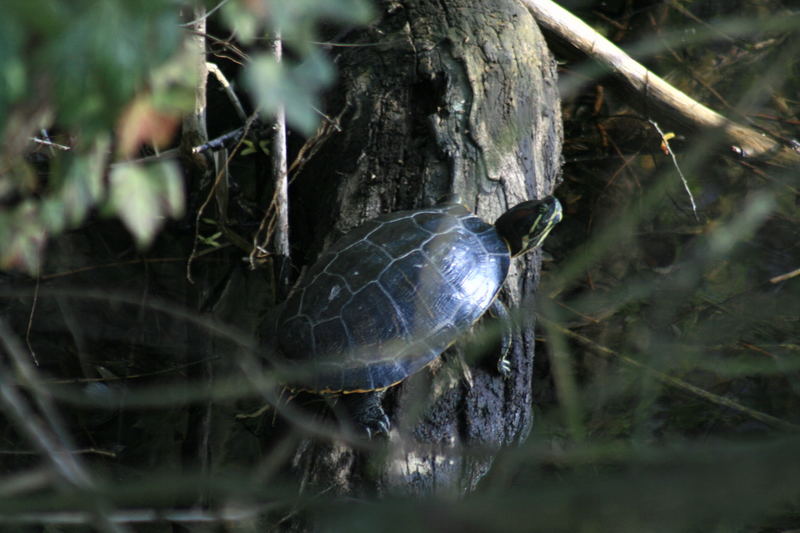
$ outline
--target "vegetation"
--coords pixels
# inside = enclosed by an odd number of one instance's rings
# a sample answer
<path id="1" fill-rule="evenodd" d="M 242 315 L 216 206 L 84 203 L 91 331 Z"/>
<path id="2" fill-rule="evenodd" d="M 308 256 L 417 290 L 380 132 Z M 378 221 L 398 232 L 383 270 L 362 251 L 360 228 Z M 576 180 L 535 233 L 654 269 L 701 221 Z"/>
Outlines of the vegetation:
<path id="1" fill-rule="evenodd" d="M 565 132 L 563 182 L 556 190 L 566 216 L 544 245 L 545 264 L 536 298 L 537 340 L 533 431 L 523 446 L 503 450 L 476 490 L 460 499 L 342 501 L 328 494 L 301 493 L 282 469 L 302 435 L 314 434 L 317 420 L 300 419 L 304 433 L 291 432 L 277 445 L 265 450 L 262 438 L 274 428 L 274 410 L 263 416 L 264 386 L 273 384 L 252 357 L 250 336 L 274 301 L 269 255 L 251 252 L 275 191 L 267 183 L 273 115 L 285 108 L 291 157 L 326 119 L 318 103 L 336 76 L 325 50 L 347 27 L 367 23 L 375 10 L 360 0 L 208 1 L 207 56 L 228 75 L 249 112 L 244 132 L 229 144 L 230 187 L 211 192 L 223 173 L 197 160 L 198 146 L 180 147 L 180 126 L 196 105 L 197 67 L 190 40 L 197 10 L 173 1 L 10 0 L 0 18 L 0 268 L 0 531 L 120 530 L 113 509 L 145 531 L 170 531 L 169 519 L 204 532 L 200 519 L 217 523 L 220 532 L 282 529 L 298 513 L 331 531 L 472 530 L 478 531 L 787 532 L 800 530 L 800 254 L 797 167 L 749 157 L 715 136 L 653 123 L 646 109 L 633 109 L 608 72 L 555 38 L 551 47 L 559 61 Z M 669 82 L 728 117 L 768 134 L 795 151 L 800 112 L 800 17 L 790 0 L 572 1 L 562 4 Z M 208 131 L 212 138 L 242 127 L 221 85 L 209 80 Z M 200 446 L 200 431 L 213 420 L 222 437 Z M 278 32 L 288 51 L 280 62 L 267 49 Z M 233 272 L 245 259 L 259 268 L 251 278 Z M 233 290 L 248 298 L 222 305 L 218 296 Z"/>

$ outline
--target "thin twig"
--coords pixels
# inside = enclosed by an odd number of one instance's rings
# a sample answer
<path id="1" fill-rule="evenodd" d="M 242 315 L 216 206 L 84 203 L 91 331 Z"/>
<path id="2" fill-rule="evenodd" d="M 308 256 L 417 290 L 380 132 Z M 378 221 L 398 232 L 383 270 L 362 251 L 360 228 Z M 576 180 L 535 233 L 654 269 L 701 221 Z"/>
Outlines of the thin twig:
<path id="1" fill-rule="evenodd" d="M 42 137 L 47 143 L 51 156 L 55 156 L 55 152 L 54 147 L 48 132 L 47 129 L 43 128 L 40 131 Z"/>
<path id="2" fill-rule="evenodd" d="M 191 273 L 191 266 L 194 260 L 198 255 L 197 249 L 199 238 L 199 229 L 201 218 L 206 208 L 215 194 L 216 187 L 218 186 L 222 178 L 224 169 L 218 172 L 206 198 L 198 209 L 195 218 L 195 232 L 193 242 L 193 247 L 187 262 L 186 275 L 188 282 L 193 283 L 193 279 Z M 247 135 L 251 126 L 257 118 L 257 113 L 253 113 L 248 119 L 245 124 L 243 133 L 234 147 L 230 152 L 230 154 L 226 161 L 226 165 L 229 165 L 232 159 L 234 158 Z"/>
<path id="3" fill-rule="evenodd" d="M 199 16 L 193 20 L 183 23 L 178 26 L 185 27 L 192 27 L 196 25 L 201 22 L 205 22 L 207 18 L 226 4 L 230 0 L 221 0 L 218 4 L 206 12 Z"/>
<path id="4" fill-rule="evenodd" d="M 275 224 L 272 239 L 275 253 L 278 258 L 277 268 L 278 272 L 277 281 L 280 287 L 280 292 L 285 292 L 288 280 L 285 269 L 290 256 L 288 210 L 288 178 L 285 115 L 283 104 L 276 109 L 273 142 L 272 165 L 275 187 L 275 193 L 269 209 L 266 212 L 253 239 L 253 246 L 249 258 L 251 268 L 255 267 L 255 254 L 260 249 L 266 249 L 270 236 L 270 232 L 265 233 L 263 243 L 259 244 L 259 237 L 267 226 L 272 221 L 271 208 L 275 206 Z M 282 60 L 282 46 L 280 32 L 272 42 L 273 55 L 278 63 Z"/>
<path id="5" fill-rule="evenodd" d="M 0 379 L 0 399 L 6 408 L 5 412 L 15 421 L 18 428 L 38 449 L 39 453 L 43 454 L 60 477 L 74 487 L 86 488 L 90 484 L 89 480 L 83 469 L 76 464 L 68 450 L 64 450 L 53 433 L 47 429 L 15 384 L 5 377 L 11 375 L 11 370 L 7 368 L 2 368 L 3 375 Z"/>
<path id="6" fill-rule="evenodd" d="M 649 118 L 649 123 L 653 126 L 661 137 L 662 141 L 666 145 L 666 150 L 670 156 L 682 182 L 684 188 L 689 198 L 695 219 L 699 222 L 700 220 L 697 211 L 696 203 L 687 181 L 679 165 L 672 149 L 669 144 L 669 140 L 655 121 Z"/>
<path id="7" fill-rule="evenodd" d="M 180 154 L 180 148 L 170 148 L 159 153 L 139 158 L 120 161 L 110 164 L 108 168 L 113 169 L 127 165 L 142 165 L 176 159 Z"/>
<path id="8" fill-rule="evenodd" d="M 38 367 L 39 363 L 35 352 L 32 346 L 30 338 L 34 316 L 38 299 L 41 277 L 37 272 L 36 280 L 31 308 L 29 314 L 25 337 L 27 347 L 35 365 Z"/>
<path id="9" fill-rule="evenodd" d="M 185 261 L 185 257 L 165 257 L 161 258 L 139 258 L 122 261 L 79 267 L 72 270 L 41 275 L 41 279 L 44 281 L 66 277 L 82 273 L 105 268 L 115 268 L 137 264 L 147 265 L 151 263 L 180 262 Z M 216 248 L 208 248 L 197 253 L 196 257 L 204 256 L 220 250 L 228 246 L 228 244 L 223 244 Z"/>
<path id="10" fill-rule="evenodd" d="M 16 398 L 15 393 L 17 386 L 9 378 L 16 374 L 20 376 L 33 392 L 32 397 L 41 412 L 42 417 L 49 427 L 54 439 L 46 438 L 39 440 L 45 444 L 51 455 L 56 454 L 53 450 L 60 452 L 75 447 L 71 441 L 56 410 L 48 389 L 39 379 L 35 369 L 30 363 L 29 359 L 23 355 L 22 347 L 18 343 L 15 335 L 5 321 L 0 318 L 0 342 L 14 365 L 14 369 L 4 369 L 0 372 L 2 376 L 0 386 L 8 389 L 9 401 L 14 402 Z M 62 463 L 54 458 L 59 465 L 66 464 L 58 470 L 71 482 L 77 486 L 82 486 L 89 480 L 78 466 L 67 463 Z M 25 401 L 18 406 L 18 412 L 28 412 L 30 408 Z M 48 432 L 43 430 L 43 435 L 47 436 Z M 40 419 L 32 416 L 31 419 Z"/>
<path id="11" fill-rule="evenodd" d="M 220 359 L 222 356 L 216 355 L 190 362 L 155 371 L 138 373 L 127 374 L 123 376 L 109 376 L 93 378 L 57 379 L 48 379 L 43 383 L 52 384 L 68 384 L 91 383 L 108 383 L 121 381 L 128 382 L 133 380 L 162 375 L 176 373 L 181 370 L 200 364 Z"/>
<path id="12" fill-rule="evenodd" d="M 208 71 L 214 75 L 225 91 L 225 92 L 235 109 L 239 117 L 243 122 L 247 120 L 247 115 L 241 103 L 235 93 L 230 83 L 221 70 L 215 63 L 207 62 L 206 65 Z"/>
<path id="13" fill-rule="evenodd" d="M 281 256 L 286 260 L 290 258 L 288 211 L 288 189 L 286 133 L 285 113 L 284 106 L 280 105 L 276 111 L 275 126 L 273 142 L 273 173 L 275 181 L 276 199 L 276 223 L 274 239 L 274 246 L 277 255 Z M 274 56 L 277 62 L 282 62 L 282 45 L 280 32 L 273 39 L 272 47 Z"/>
<path id="14" fill-rule="evenodd" d="M 243 126 L 219 136 L 205 143 L 192 148 L 192 153 L 196 154 L 210 150 L 220 150 L 236 144 L 244 137 L 244 126 Z"/>
<path id="15" fill-rule="evenodd" d="M 68 450 L 68 453 L 80 455 L 89 454 L 105 456 L 116 459 L 117 455 L 115 452 L 93 448 L 82 448 L 84 449 L 72 450 Z M 0 455 L 37 455 L 42 452 L 34 450 L 6 450 L 0 449 Z"/>
<path id="16" fill-rule="evenodd" d="M 740 50 L 744 50 L 738 43 L 736 39 L 719 30 L 714 24 L 710 24 L 699 17 L 684 7 L 676 0 L 668 0 L 669 7 L 696 23 L 705 27 L 710 32 L 715 34 L 725 40 L 731 45 Z"/>
<path id="17" fill-rule="evenodd" d="M 86 490 L 95 494 L 92 504 L 94 508 L 90 516 L 95 525 L 102 530 L 114 533 L 122 533 L 128 530 L 108 520 L 108 507 L 83 465 L 69 450 L 75 448 L 57 413 L 47 390 L 39 380 L 35 370 L 30 364 L 15 336 L 4 320 L 0 319 L 0 340 L 6 353 L 14 364 L 16 372 L 6 367 L 0 360 L 0 402 L 6 407 L 5 411 L 14 422 L 21 433 L 43 454 L 59 477 L 70 486 Z M 33 399 L 39 409 L 39 417 L 12 379 L 14 375 L 20 375 L 30 387 Z"/>
<path id="18" fill-rule="evenodd" d="M 756 130 L 731 120 L 701 104 L 650 71 L 574 15 L 551 0 L 520 0 L 529 10 L 541 27 L 581 52 L 602 64 L 634 94 L 638 96 L 641 102 L 631 102 L 659 115 L 658 120 L 675 122 L 690 130 L 717 130 L 723 134 L 731 150 L 743 157 L 759 158 L 779 165 L 796 166 L 800 164 L 800 154 Z"/>
<path id="19" fill-rule="evenodd" d="M 712 403 L 735 410 L 754 419 L 773 427 L 794 432 L 800 431 L 800 426 L 743 405 L 731 399 L 717 395 L 689 383 L 681 379 L 656 370 L 641 362 L 600 344 L 563 326 L 543 317 L 538 318 L 546 325 L 592 349 L 596 353 L 605 357 L 613 357 L 628 365 L 648 373 L 666 385 L 692 394 Z"/>
<path id="20" fill-rule="evenodd" d="M 224 48 L 234 53 L 239 59 L 216 52 L 212 50 L 211 54 L 218 58 L 226 59 L 237 65 L 242 66 L 249 61 L 249 55 L 230 41 L 225 39 L 220 38 L 208 33 L 202 34 L 208 39 L 218 44 Z"/>
<path id="21" fill-rule="evenodd" d="M 326 41 L 310 41 L 311 44 L 327 47 L 359 48 L 361 47 L 390 46 L 403 43 L 406 41 L 396 40 L 398 41 L 385 41 L 369 43 L 346 43 Z"/>
<path id="22" fill-rule="evenodd" d="M 800 276 L 800 267 L 790 272 L 770 278 L 770 283 L 776 284 L 797 276 Z"/>
<path id="23" fill-rule="evenodd" d="M 41 139 L 37 137 L 31 137 L 30 140 L 36 143 L 52 148 L 56 148 L 64 151 L 68 151 L 72 149 L 71 147 L 56 143 L 46 139 Z"/>
<path id="24" fill-rule="evenodd" d="M 185 154 L 191 154 L 191 148 L 196 145 L 206 143 L 208 140 L 206 111 L 207 107 L 207 81 L 208 73 L 206 59 L 206 41 L 204 36 L 206 28 L 206 11 L 202 2 L 196 0 L 190 14 L 194 18 L 190 21 L 193 32 L 188 34 L 184 39 L 184 48 L 191 59 L 193 69 L 196 76 L 196 83 L 194 89 L 194 107 L 192 113 L 187 113 L 182 119 L 181 147 Z M 196 159 L 196 165 L 204 170 L 204 166 L 201 159 Z"/>

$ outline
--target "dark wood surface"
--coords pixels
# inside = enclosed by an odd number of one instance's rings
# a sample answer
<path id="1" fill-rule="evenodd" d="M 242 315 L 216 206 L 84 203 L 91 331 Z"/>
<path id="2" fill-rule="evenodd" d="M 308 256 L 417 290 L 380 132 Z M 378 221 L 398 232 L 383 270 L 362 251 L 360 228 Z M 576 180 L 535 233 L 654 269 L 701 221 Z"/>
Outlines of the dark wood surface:
<path id="1" fill-rule="evenodd" d="M 555 75 L 555 65 L 530 14 L 514 2 L 498 0 L 432 2 L 423 0 L 381 3 L 381 19 L 369 28 L 346 35 L 347 47 L 334 47 L 340 79 L 327 102 L 326 113 L 337 121 L 340 131 L 332 131 L 315 145 L 315 152 L 296 178 L 291 192 L 294 257 L 301 263 L 310 264 L 325 246 L 364 220 L 385 212 L 430 205 L 445 194 L 456 193 L 485 220 L 492 222 L 508 207 L 524 200 L 549 194 L 558 178 L 561 159 L 561 125 Z M 474 488 L 491 465 L 493 450 L 522 441 L 532 424 L 531 379 L 534 352 L 533 301 L 540 261 L 536 252 L 515 262 L 501 298 L 513 308 L 525 302 L 519 314 L 524 325 L 512 348 L 513 375 L 505 381 L 495 370 L 497 344 L 491 344 L 480 358 L 463 365 L 455 347 L 424 371 L 387 392 L 383 403 L 395 426 L 387 440 L 378 441 L 372 453 L 358 452 L 344 444 L 307 442 L 299 448 L 294 459 L 295 471 L 306 483 L 307 491 L 332 491 L 344 495 L 399 493 L 419 496 L 431 493 L 461 494 Z"/>

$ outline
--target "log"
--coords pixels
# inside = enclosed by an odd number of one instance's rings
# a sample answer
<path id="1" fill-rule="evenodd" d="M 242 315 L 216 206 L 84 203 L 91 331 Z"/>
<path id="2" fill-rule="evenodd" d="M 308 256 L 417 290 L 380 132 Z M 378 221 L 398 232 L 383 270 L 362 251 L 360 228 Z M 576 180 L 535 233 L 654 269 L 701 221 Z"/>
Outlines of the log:
<path id="1" fill-rule="evenodd" d="M 560 173 L 562 131 L 554 61 L 530 13 L 518 3 L 501 0 L 451 0 L 447 2 L 409 1 L 381 3 L 381 18 L 372 26 L 348 34 L 345 47 L 334 48 L 340 79 L 327 100 L 325 114 L 335 120 L 337 129 L 327 124 L 305 153 L 314 154 L 300 167 L 290 191 L 293 256 L 300 265 L 309 265 L 328 244 L 363 221 L 384 212 L 431 205 L 445 194 L 456 193 L 484 219 L 493 222 L 509 205 L 551 193 Z M 372 453 L 360 451 L 341 441 L 304 440 L 295 453 L 293 471 L 310 496 L 312 490 L 345 496 L 372 494 L 463 494 L 475 488 L 500 447 L 518 444 L 527 437 L 532 424 L 533 300 L 541 260 L 537 252 L 515 262 L 501 297 L 513 309 L 524 303 L 522 329 L 512 348 L 513 375 L 505 381 L 495 370 L 498 346 L 464 370 L 452 348 L 437 363 L 388 391 L 383 401 L 394 427 L 387 440 L 374 440 Z"/>

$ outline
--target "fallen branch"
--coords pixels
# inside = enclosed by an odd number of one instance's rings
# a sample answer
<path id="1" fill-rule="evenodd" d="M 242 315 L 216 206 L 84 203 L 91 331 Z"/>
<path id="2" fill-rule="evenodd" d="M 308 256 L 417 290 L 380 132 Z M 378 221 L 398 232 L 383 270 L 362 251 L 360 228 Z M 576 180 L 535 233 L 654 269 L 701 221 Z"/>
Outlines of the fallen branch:
<path id="1" fill-rule="evenodd" d="M 713 130 L 721 134 L 730 151 L 741 157 L 758 159 L 782 166 L 800 166 L 800 152 L 779 142 L 752 128 L 742 125 L 723 116 L 693 99 L 644 67 L 577 17 L 550 0 L 519 0 L 526 6 L 543 29 L 579 51 L 604 65 L 632 93 L 637 97 L 634 104 L 643 109 L 657 121 L 664 121 L 692 131 Z"/>

